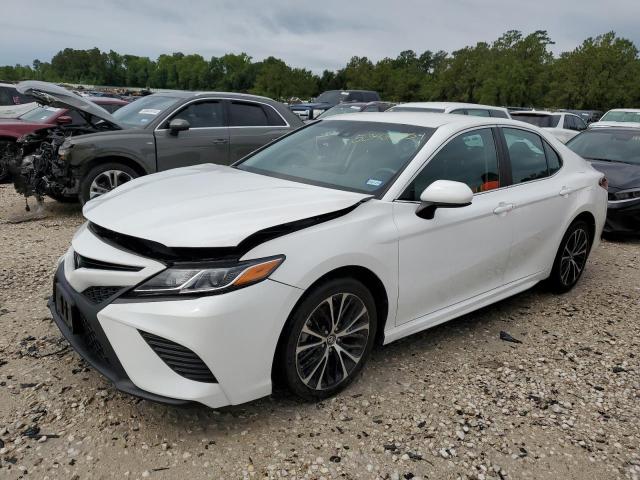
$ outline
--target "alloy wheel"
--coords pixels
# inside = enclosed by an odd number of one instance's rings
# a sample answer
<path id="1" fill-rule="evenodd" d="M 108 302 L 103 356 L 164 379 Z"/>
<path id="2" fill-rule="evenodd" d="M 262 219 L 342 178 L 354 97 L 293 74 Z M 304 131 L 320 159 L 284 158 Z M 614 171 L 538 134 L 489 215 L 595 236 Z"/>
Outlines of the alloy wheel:
<path id="1" fill-rule="evenodd" d="M 589 234 L 583 228 L 578 228 L 572 233 L 566 241 L 563 249 L 560 264 L 560 279 L 564 285 L 569 286 L 576 282 L 580 276 L 586 263 L 588 252 Z"/>
<path id="2" fill-rule="evenodd" d="M 129 173 L 119 170 L 106 170 L 106 171 L 99 173 L 92 182 L 90 188 L 90 199 L 100 196 L 129 181 L 133 178 Z"/>
<path id="3" fill-rule="evenodd" d="M 370 334 L 370 315 L 363 301 L 357 296 L 351 293 L 337 293 L 325 299 L 314 309 L 305 322 L 298 339 L 295 355 L 296 367 L 299 378 L 307 387 L 316 390 L 325 390 L 336 386 L 349 377 L 364 356 Z"/>

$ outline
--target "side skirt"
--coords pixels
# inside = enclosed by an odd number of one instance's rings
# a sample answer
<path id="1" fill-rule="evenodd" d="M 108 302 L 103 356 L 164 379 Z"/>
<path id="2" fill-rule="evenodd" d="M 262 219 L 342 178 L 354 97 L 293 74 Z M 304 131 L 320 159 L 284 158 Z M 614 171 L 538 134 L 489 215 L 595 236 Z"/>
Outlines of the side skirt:
<path id="1" fill-rule="evenodd" d="M 532 287 L 545 278 L 545 272 L 539 272 L 502 286 L 432 313 L 397 326 L 385 332 L 383 344 L 387 344 L 413 334 L 436 326 L 502 300 L 526 290 Z"/>

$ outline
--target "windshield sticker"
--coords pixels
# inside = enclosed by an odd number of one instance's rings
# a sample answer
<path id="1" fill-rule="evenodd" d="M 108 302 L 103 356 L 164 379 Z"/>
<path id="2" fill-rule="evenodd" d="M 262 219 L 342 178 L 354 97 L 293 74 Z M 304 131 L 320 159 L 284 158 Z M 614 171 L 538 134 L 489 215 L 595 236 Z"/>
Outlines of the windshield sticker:
<path id="1" fill-rule="evenodd" d="M 47 111 L 54 112 L 56 112 L 62 109 L 54 107 L 48 106 L 43 108 Z"/>
<path id="2" fill-rule="evenodd" d="M 139 111 L 139 114 L 146 115 L 156 115 L 160 113 L 162 111 L 158 109 L 143 109 Z"/>
<path id="3" fill-rule="evenodd" d="M 383 181 L 375 179 L 368 179 L 366 183 L 367 185 L 372 186 L 378 187 L 382 185 Z"/>

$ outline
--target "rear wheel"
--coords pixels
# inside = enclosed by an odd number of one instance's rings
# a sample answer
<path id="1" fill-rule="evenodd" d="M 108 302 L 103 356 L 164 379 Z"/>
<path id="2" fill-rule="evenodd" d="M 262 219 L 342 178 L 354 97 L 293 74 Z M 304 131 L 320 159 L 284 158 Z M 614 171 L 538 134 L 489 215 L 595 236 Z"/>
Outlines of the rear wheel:
<path id="1" fill-rule="evenodd" d="M 279 365 L 282 370 L 282 375 L 291 391 L 304 399 L 315 400 L 327 398 L 348 386 L 361 370 L 368 359 L 376 334 L 377 317 L 374 299 L 368 289 L 360 282 L 352 278 L 343 278 L 331 280 L 315 288 L 298 306 L 291 316 L 283 333 L 284 343 L 280 351 Z"/>
<path id="2" fill-rule="evenodd" d="M 92 199 L 104 194 L 129 181 L 139 176 L 135 170 L 128 166 L 118 162 L 108 162 L 97 166 L 91 169 L 85 176 L 81 182 L 80 186 L 79 201 L 83 204 Z"/>
<path id="3" fill-rule="evenodd" d="M 571 224 L 564 236 L 560 244 L 549 280 L 549 284 L 553 291 L 557 293 L 563 293 L 569 291 L 576 285 L 584 270 L 589 255 L 592 242 L 591 235 L 591 230 L 586 222 L 582 220 L 578 220 Z"/>

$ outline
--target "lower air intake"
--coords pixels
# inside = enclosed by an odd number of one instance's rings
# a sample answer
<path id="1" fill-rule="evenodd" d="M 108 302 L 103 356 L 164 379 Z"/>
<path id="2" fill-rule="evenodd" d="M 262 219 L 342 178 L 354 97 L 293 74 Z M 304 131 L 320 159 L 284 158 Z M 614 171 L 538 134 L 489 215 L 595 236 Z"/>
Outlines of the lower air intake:
<path id="1" fill-rule="evenodd" d="M 217 383 L 216 378 L 202 360 L 196 353 L 185 347 L 169 340 L 144 331 L 139 331 L 140 334 L 153 351 L 176 373 L 190 380 L 207 383 Z"/>

